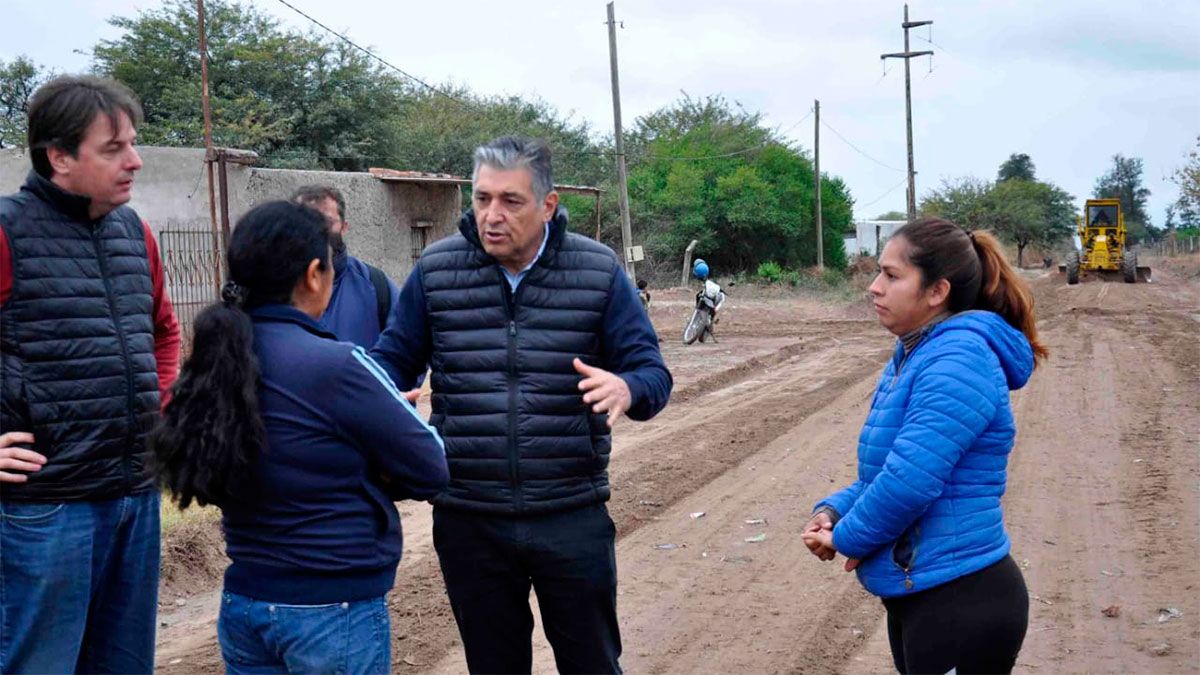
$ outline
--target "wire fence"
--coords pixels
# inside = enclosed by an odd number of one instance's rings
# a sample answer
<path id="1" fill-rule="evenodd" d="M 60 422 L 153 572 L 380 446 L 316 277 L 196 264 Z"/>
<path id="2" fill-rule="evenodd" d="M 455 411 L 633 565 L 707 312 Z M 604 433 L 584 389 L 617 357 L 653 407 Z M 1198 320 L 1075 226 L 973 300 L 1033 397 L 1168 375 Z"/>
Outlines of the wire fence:
<path id="1" fill-rule="evenodd" d="M 1154 242 L 1146 242 L 1141 245 L 1141 251 L 1160 256 L 1170 257 L 1195 254 L 1200 251 L 1200 237 L 1177 237 L 1173 236 Z"/>

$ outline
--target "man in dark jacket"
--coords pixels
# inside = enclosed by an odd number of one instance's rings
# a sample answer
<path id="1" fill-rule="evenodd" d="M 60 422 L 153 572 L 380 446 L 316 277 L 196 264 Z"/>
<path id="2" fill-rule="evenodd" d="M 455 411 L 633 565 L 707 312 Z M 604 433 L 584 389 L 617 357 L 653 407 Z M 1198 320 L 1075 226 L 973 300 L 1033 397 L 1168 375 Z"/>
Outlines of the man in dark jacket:
<path id="1" fill-rule="evenodd" d="M 150 470 L 146 436 L 178 371 L 179 329 L 164 284 L 161 261 L 153 235 L 127 203 L 141 161 L 133 145 L 142 111 L 130 90 L 114 81 L 91 77 L 60 77 L 42 86 L 29 102 L 28 139 L 33 168 L 19 193 L 0 200 L 0 432 L 0 550 L 0 672 L 102 672 L 147 673 L 152 671 L 159 569 L 159 493 Z"/>
<path id="2" fill-rule="evenodd" d="M 362 261 L 348 253 L 344 238 L 349 225 L 346 219 L 346 202 L 341 192 L 332 186 L 322 185 L 310 185 L 299 188 L 292 198 L 293 202 L 313 208 L 324 216 L 329 227 L 334 256 L 333 261 L 335 273 L 333 295 L 320 323 L 340 340 L 354 343 L 366 349 L 373 347 L 394 308 L 399 292 L 394 283 L 379 269 Z"/>
<path id="3" fill-rule="evenodd" d="M 549 149 L 539 141 L 505 137 L 476 149 L 472 206 L 460 220 L 460 233 L 429 246 L 401 290 L 399 306 L 374 352 L 403 389 L 411 387 L 428 362 L 432 369 L 432 422 L 444 439 L 452 478 L 448 490 L 434 500 L 434 540 L 471 673 L 529 672 L 531 665 L 530 587 L 536 590 L 546 633 L 561 672 L 618 672 L 621 647 L 616 610 L 615 528 L 607 512 L 610 428 L 624 414 L 635 420 L 648 420 L 666 405 L 673 382 L 659 351 L 657 336 L 614 252 L 599 243 L 567 231 L 567 215 L 553 190 Z"/>

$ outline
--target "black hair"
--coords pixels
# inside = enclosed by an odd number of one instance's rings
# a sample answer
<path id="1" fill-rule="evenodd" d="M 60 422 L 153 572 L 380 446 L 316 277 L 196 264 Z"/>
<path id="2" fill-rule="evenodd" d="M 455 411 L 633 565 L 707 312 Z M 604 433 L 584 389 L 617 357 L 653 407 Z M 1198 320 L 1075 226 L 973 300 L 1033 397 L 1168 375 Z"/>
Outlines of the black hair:
<path id="1" fill-rule="evenodd" d="M 42 86 L 34 93 L 28 104 L 28 122 L 27 139 L 30 156 L 35 171 L 45 178 L 51 178 L 53 173 L 47 152 L 50 147 L 58 147 L 76 158 L 81 143 L 88 129 L 98 115 L 106 115 L 116 130 L 119 123 L 119 114 L 124 112 L 135 129 L 142 123 L 143 115 L 141 107 L 132 91 L 123 84 L 114 80 L 93 76 L 75 76 L 65 75 L 53 79 Z"/>
<path id="2" fill-rule="evenodd" d="M 334 187 L 326 185 L 318 185 L 314 184 L 300 187 L 293 194 L 290 200 L 296 203 L 312 207 L 329 198 L 335 202 L 340 220 L 346 222 L 346 200 L 341 191 Z"/>
<path id="3" fill-rule="evenodd" d="M 162 420 L 150 438 L 162 484 L 171 490 L 181 509 L 192 503 L 222 505 L 238 499 L 251 465 L 265 444 L 265 432 L 256 395 L 261 375 L 253 350 L 253 328 L 247 309 L 274 303 L 290 304 L 294 288 L 315 259 L 324 270 L 330 263 L 330 245 L 324 217 L 312 209 L 288 202 L 273 201 L 252 208 L 238 222 L 232 233 L 227 253 L 229 280 L 222 292 L 223 300 L 207 307 L 195 318 L 191 355 L 183 365 Z"/>
<path id="4" fill-rule="evenodd" d="M 910 245 L 908 261 L 920 270 L 923 289 L 943 278 L 951 284 L 946 308 L 952 313 L 972 309 L 982 309 L 998 313 L 1012 326 L 1023 332 L 1029 341 L 1037 359 L 1048 357 L 1048 350 L 1038 337 L 1032 292 L 1027 284 L 1007 261 L 1000 241 L 987 231 L 969 231 L 950 221 L 926 216 L 898 229 L 893 236 L 905 239 Z"/>
<path id="5" fill-rule="evenodd" d="M 639 279 L 637 283 L 637 288 L 644 291 L 648 286 L 648 282 L 644 279 Z"/>

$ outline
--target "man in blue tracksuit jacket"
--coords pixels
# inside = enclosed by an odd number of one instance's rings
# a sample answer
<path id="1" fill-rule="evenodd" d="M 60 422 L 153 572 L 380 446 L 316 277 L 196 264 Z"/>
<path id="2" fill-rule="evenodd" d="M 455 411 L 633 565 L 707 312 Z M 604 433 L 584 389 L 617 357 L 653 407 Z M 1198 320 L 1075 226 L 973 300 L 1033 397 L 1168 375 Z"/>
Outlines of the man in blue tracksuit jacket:
<path id="1" fill-rule="evenodd" d="M 321 324 L 340 339 L 369 349 L 375 344 L 394 309 L 400 290 L 381 270 L 349 254 L 344 239 L 348 227 L 345 198 L 338 189 L 325 185 L 310 185 L 299 188 L 294 194 L 291 201 L 316 209 L 324 216 L 328 224 L 333 251 L 334 285 L 329 305 L 321 319 Z"/>
<path id="2" fill-rule="evenodd" d="M 621 647 L 616 612 L 615 528 L 607 512 L 610 426 L 623 414 L 635 420 L 648 420 L 666 405 L 673 383 L 659 351 L 657 336 L 614 252 L 599 243 L 567 231 L 567 217 L 552 189 L 549 149 L 539 141 L 503 137 L 476 150 L 471 210 L 461 217 L 460 232 L 427 248 L 401 291 L 398 310 L 372 353 L 405 389 L 431 364 L 432 422 L 445 441 L 451 479 L 448 489 L 434 500 L 434 541 L 471 672 L 529 672 L 531 664 L 530 586 L 536 590 L 545 630 L 561 672 L 618 672 Z"/>

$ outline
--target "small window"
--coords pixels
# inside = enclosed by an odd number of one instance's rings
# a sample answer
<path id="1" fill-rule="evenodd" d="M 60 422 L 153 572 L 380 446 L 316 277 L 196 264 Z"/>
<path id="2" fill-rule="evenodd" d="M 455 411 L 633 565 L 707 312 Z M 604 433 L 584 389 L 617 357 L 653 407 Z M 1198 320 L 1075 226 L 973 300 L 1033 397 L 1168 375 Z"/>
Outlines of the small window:
<path id="1" fill-rule="evenodd" d="M 416 220 L 412 226 L 412 234 L 411 238 L 412 246 L 412 259 L 415 264 L 420 258 L 423 251 L 429 244 L 429 233 L 432 228 L 432 221 L 426 220 Z"/>

